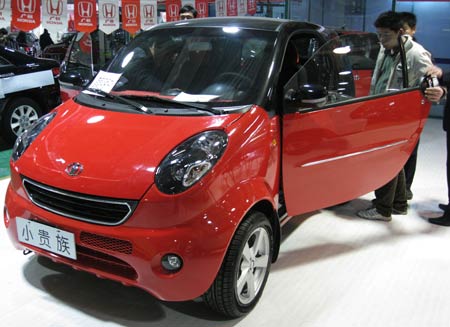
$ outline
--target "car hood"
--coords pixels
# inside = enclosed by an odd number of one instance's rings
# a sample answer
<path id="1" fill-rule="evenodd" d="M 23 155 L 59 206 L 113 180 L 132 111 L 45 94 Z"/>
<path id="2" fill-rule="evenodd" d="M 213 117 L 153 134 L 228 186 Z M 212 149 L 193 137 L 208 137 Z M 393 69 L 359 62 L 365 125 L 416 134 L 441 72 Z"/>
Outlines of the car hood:
<path id="1" fill-rule="evenodd" d="M 139 199 L 153 183 L 156 169 L 165 156 L 178 145 L 190 137 L 205 130 L 224 129 L 241 115 L 237 113 L 217 116 L 162 116 L 133 113 L 115 112 L 85 107 L 70 100 L 58 107 L 56 116 L 25 152 L 17 163 L 21 174 L 26 177 L 41 183 L 65 190 L 88 194 L 117 198 L 132 199 Z M 80 163 L 83 168 L 79 175 L 71 176 L 66 172 L 72 163 Z"/>

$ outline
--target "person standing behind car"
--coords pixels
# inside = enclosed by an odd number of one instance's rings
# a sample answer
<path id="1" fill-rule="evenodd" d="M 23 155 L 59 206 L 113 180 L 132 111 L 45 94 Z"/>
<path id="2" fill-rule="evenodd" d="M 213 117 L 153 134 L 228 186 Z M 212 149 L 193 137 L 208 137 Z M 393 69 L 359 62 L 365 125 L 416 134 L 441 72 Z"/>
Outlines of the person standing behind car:
<path id="1" fill-rule="evenodd" d="M 450 72 L 443 73 L 442 69 L 436 66 L 432 66 L 428 71 L 427 74 L 439 78 L 440 86 L 436 86 L 430 87 L 425 90 L 425 95 L 427 99 L 433 102 L 439 102 L 441 99 L 446 98 L 446 103 L 444 109 L 443 124 L 443 128 L 446 133 L 447 153 L 447 160 L 446 164 L 447 168 L 447 197 L 447 204 L 439 204 L 439 207 L 444 210 L 444 214 L 442 216 L 435 218 L 430 218 L 428 221 L 433 224 L 444 226 L 450 226 L 450 205 L 449 207 L 450 199 L 450 111 L 450 102 L 447 96 L 448 88 L 450 85 Z"/>
<path id="2" fill-rule="evenodd" d="M 19 31 L 17 37 L 16 36 L 17 49 L 25 53 L 25 49 L 27 45 L 26 44 L 26 34 L 23 30 Z"/>
<path id="3" fill-rule="evenodd" d="M 47 29 L 44 29 L 44 31 L 42 35 L 40 36 L 39 41 L 40 47 L 42 52 L 48 45 L 53 45 L 54 43 Z"/>
<path id="4" fill-rule="evenodd" d="M 193 19 L 197 17 L 198 13 L 196 9 L 192 6 L 190 5 L 186 5 L 181 8 L 179 13 L 180 17 L 180 20 Z"/>
<path id="5" fill-rule="evenodd" d="M 416 146 L 410 156 L 404 167 L 406 183 L 406 190 L 407 200 L 411 200 L 413 197 L 413 193 L 411 189 L 415 173 L 417 162 L 418 149 L 419 145 L 419 139 Z M 415 14 L 410 12 L 401 12 L 400 14 L 402 21 L 402 27 L 403 33 L 411 36 L 414 41 L 416 41 L 415 35 L 416 31 L 417 19 Z"/>
<path id="6" fill-rule="evenodd" d="M 374 24 L 381 44 L 379 55 L 378 55 L 371 83 L 371 94 L 379 94 L 403 88 L 403 82 L 402 69 L 399 68 L 401 64 L 399 40 L 403 43 L 406 59 L 408 66 L 408 79 L 409 83 L 408 87 L 419 86 L 422 77 L 426 72 L 428 68 L 432 66 L 431 54 L 419 44 L 413 41 L 409 35 L 403 35 L 401 14 L 389 11 L 379 15 Z M 403 167 L 400 172 L 388 183 L 375 191 L 376 198 L 373 202 L 374 206 L 365 210 L 358 211 L 357 215 L 362 218 L 372 220 L 391 221 L 391 214 L 407 214 L 407 205 L 405 175 Z"/>

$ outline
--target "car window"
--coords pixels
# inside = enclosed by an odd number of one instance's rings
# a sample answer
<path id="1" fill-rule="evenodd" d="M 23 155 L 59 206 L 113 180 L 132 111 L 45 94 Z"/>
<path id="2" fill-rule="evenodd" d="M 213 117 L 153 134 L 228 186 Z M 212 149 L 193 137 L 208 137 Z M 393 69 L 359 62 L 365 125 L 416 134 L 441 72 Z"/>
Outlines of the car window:
<path id="1" fill-rule="evenodd" d="M 112 90 L 119 92 L 141 91 L 156 94 L 174 96 L 192 95 L 193 102 L 207 102 L 217 106 L 238 106 L 256 103 L 267 77 L 269 73 L 276 34 L 272 32 L 242 29 L 210 28 L 186 28 L 180 29 L 152 30 L 141 34 L 115 58 L 108 68 L 109 72 L 121 74 L 120 79 Z"/>
<path id="2" fill-rule="evenodd" d="M 341 102 L 365 97 L 369 95 L 368 89 L 366 92 L 356 92 L 359 81 L 354 78 L 354 73 L 356 69 L 361 69 L 362 64 L 355 66 L 355 57 L 358 57 L 361 62 L 363 57 L 367 62 L 364 67 L 369 68 L 371 75 L 376 60 L 373 59 L 375 55 L 373 50 L 377 48 L 362 46 L 362 40 L 350 35 L 345 35 L 338 38 L 334 38 L 322 46 L 300 69 L 289 81 L 284 88 L 284 94 L 291 92 L 291 97 L 295 92 L 295 96 L 299 101 L 296 102 L 299 110 L 324 107 Z M 358 44 L 355 40 L 361 41 Z"/>
<path id="3" fill-rule="evenodd" d="M 348 58 L 352 66 L 352 69 L 369 69 L 373 70 L 375 66 L 376 61 L 380 46 L 378 39 L 375 33 L 360 33 L 362 34 L 357 34 L 345 36 L 341 36 L 341 45 L 344 46 L 348 45 L 353 50 L 349 53 Z"/>

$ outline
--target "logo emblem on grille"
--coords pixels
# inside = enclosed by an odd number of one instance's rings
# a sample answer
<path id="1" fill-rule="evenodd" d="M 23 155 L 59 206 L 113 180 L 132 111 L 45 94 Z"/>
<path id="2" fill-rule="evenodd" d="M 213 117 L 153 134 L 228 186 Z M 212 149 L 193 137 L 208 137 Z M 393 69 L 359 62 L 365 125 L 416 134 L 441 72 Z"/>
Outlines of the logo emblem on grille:
<path id="1" fill-rule="evenodd" d="M 82 164 L 77 162 L 76 162 L 69 164 L 65 170 L 66 173 L 70 176 L 76 176 L 80 175 L 84 168 Z"/>

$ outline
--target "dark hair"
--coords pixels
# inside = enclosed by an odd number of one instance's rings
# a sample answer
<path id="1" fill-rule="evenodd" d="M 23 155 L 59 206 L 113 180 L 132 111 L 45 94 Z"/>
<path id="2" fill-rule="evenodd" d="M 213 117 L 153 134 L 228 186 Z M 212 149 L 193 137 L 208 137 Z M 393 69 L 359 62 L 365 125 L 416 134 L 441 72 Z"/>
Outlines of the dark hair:
<path id="1" fill-rule="evenodd" d="M 182 7 L 179 12 L 180 14 L 185 13 L 192 13 L 194 17 L 195 18 L 196 18 L 198 13 L 197 14 L 197 10 L 192 6 L 190 5 L 186 5 Z"/>
<path id="2" fill-rule="evenodd" d="M 3 35 L 7 35 L 8 33 L 7 29 L 5 28 L 1 28 L 0 30 L 0 34 Z"/>
<path id="3" fill-rule="evenodd" d="M 401 15 L 399 13 L 391 11 L 387 11 L 380 14 L 376 20 L 375 19 L 374 26 L 377 28 L 387 28 L 396 32 L 397 32 L 403 27 L 403 23 Z"/>
<path id="4" fill-rule="evenodd" d="M 402 25 L 407 24 L 409 27 L 414 28 L 415 28 L 417 23 L 417 19 L 415 14 L 411 12 L 402 12 L 398 13 L 400 14 L 402 22 Z"/>

